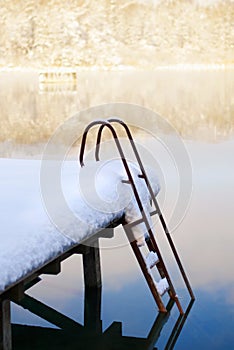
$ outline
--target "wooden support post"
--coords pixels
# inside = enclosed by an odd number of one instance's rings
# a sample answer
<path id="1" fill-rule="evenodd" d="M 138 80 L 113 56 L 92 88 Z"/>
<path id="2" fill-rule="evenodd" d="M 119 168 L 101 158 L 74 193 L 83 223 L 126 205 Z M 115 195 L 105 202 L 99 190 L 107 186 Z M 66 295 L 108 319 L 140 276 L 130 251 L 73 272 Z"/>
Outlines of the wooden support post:
<path id="1" fill-rule="evenodd" d="M 92 242 L 92 246 L 84 246 L 83 255 L 83 261 L 84 277 L 85 287 L 94 287 L 96 288 L 101 287 L 102 283 L 101 278 L 100 255 L 99 248 L 99 244 L 98 240 Z"/>
<path id="2" fill-rule="evenodd" d="M 84 325 L 87 330 L 96 333 L 102 334 L 102 330 L 101 311 L 101 294 L 102 292 L 101 287 L 97 288 L 92 287 L 92 288 L 86 286 L 85 289 L 84 311 Z"/>
<path id="3" fill-rule="evenodd" d="M 101 273 L 100 259 L 99 244 L 98 239 L 94 242 L 92 242 L 92 246 L 84 246 L 83 255 L 83 259 L 84 281 L 85 285 L 84 316 L 84 325 L 91 331 L 98 333 L 102 333 L 101 308 L 101 284 L 102 286 Z"/>
<path id="4" fill-rule="evenodd" d="M 8 300 L 1 300 L 0 298 L 0 350 L 11 350 L 12 348 L 12 343 L 11 328 L 10 309 L 10 301 Z"/>

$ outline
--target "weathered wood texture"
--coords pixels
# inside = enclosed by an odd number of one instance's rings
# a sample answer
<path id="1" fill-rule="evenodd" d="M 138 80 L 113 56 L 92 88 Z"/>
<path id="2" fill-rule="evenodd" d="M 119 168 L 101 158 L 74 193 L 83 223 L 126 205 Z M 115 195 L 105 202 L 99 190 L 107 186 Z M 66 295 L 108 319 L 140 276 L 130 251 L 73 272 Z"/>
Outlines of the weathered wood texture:
<path id="1" fill-rule="evenodd" d="M 11 350 L 12 348 L 11 325 L 10 308 L 10 301 L 8 300 L 1 300 L 0 298 L 0 350 Z"/>

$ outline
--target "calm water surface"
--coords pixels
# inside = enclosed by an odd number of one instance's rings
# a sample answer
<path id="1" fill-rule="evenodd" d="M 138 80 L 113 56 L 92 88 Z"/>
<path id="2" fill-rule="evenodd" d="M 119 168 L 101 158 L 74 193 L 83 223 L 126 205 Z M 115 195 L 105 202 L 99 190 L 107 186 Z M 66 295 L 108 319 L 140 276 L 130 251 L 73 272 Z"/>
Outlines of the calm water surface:
<path id="1" fill-rule="evenodd" d="M 234 193 L 233 187 L 234 171 L 233 155 L 234 145 L 234 139 L 222 143 L 212 144 L 190 141 L 186 143 L 192 161 L 194 173 L 194 190 L 189 210 L 182 223 L 172 234 L 190 279 L 196 296 L 196 300 L 192 307 L 182 330 L 175 344 L 175 349 L 231 349 L 234 343 L 233 324 L 234 309 L 233 250 L 234 238 L 232 225 L 233 219 Z M 122 336 L 116 337 L 112 348 L 119 349 L 128 349 L 125 337 L 135 337 L 135 347 L 141 349 L 152 349 L 149 344 L 143 345 L 138 338 L 147 338 L 150 333 L 158 314 L 152 297 L 137 265 L 134 257 L 121 229 L 116 230 L 115 238 L 110 240 L 102 239 L 101 243 L 104 247 L 101 252 L 103 279 L 101 312 L 102 328 L 103 333 L 114 322 L 122 322 Z M 75 256 L 63 263 L 62 272 L 59 276 L 51 277 L 45 276 L 39 284 L 30 290 L 30 294 L 72 318 L 83 324 L 84 320 L 84 295 L 82 273 L 82 261 L 80 256 Z M 159 335 L 155 329 L 154 346 L 159 349 L 164 349 L 170 337 L 179 315 L 177 308 L 174 306 Z M 13 311 L 13 322 L 48 327 L 52 326 L 26 311 L 14 306 Z M 184 287 L 175 273 L 175 282 L 182 304 L 186 308 L 189 302 L 189 298 Z M 110 344 L 103 338 L 104 348 L 111 349 Z M 95 345 L 85 345 L 84 349 L 95 348 Z M 40 344 L 41 339 L 34 339 L 35 344 Z M 169 268 L 173 271 L 172 263 L 169 258 Z M 90 338 L 96 342 L 95 338 L 91 333 Z M 71 344 L 67 343 L 67 348 L 72 347 L 72 339 Z"/>
<path id="2" fill-rule="evenodd" d="M 114 239 L 100 239 L 102 270 L 101 310 L 96 319 L 99 335 L 88 332 L 80 338 L 69 332 L 57 332 L 51 324 L 13 304 L 12 323 L 45 327 L 44 332 L 40 329 L 20 326 L 13 328 L 15 336 L 14 343 L 15 348 L 42 349 L 51 348 L 59 342 L 64 349 L 132 349 L 166 349 L 185 349 L 232 349 L 234 345 L 234 302 L 233 247 L 234 167 L 233 156 L 234 152 L 233 119 L 233 80 L 227 72 L 202 73 L 194 72 L 186 79 L 186 73 L 172 72 L 165 78 L 165 73 L 161 72 L 156 74 L 154 82 L 147 84 L 149 75 L 141 73 L 123 78 L 123 75 L 106 74 L 101 82 L 103 88 L 100 95 L 87 77 L 81 79 L 84 89 L 79 84 L 72 90 L 61 92 L 54 86 L 45 91 L 45 86 L 37 90 L 35 82 L 28 85 L 24 80 L 25 98 L 21 100 L 21 91 L 9 83 L 8 90 L 16 100 L 22 101 L 19 110 L 10 104 L 1 111 L 6 128 L 1 129 L 1 156 L 38 156 L 39 152 L 35 145 L 43 144 L 58 124 L 81 108 L 110 101 L 136 103 L 155 110 L 166 116 L 179 132 L 190 157 L 193 174 L 193 190 L 189 208 L 181 224 L 173 230 L 172 234 L 195 293 L 196 299 L 180 332 L 176 335 L 177 320 L 179 315 L 177 308 L 173 306 L 168 317 L 159 318 L 156 306 L 124 235 L 121 228 L 117 228 Z M 74 256 L 62 264 L 62 273 L 57 276 L 43 276 L 42 281 L 28 291 L 29 294 L 84 325 L 84 284 L 82 274 L 82 261 L 80 256 Z M 189 303 L 189 297 L 169 255 L 169 250 L 165 247 L 165 257 L 168 261 L 169 270 L 173 271 L 174 280 L 182 305 L 186 308 Z M 167 180 L 167 190 L 163 189 L 159 197 L 166 219 L 170 219 L 170 189 L 173 185 L 173 178 L 169 176 Z M 145 138 L 145 143 L 154 149 L 154 140 Z M 60 112 L 53 120 L 53 109 Z M 27 130 L 22 126 L 31 123 L 32 127 Z M 152 119 L 147 126 L 149 130 L 154 123 Z M 108 81 L 112 87 L 111 92 L 106 85 Z M 1 89 L 1 107 L 4 93 Z M 93 80 L 98 84 L 98 74 Z M 61 111 L 61 101 L 66 101 Z M 31 96 L 27 91 L 31 85 Z M 16 124 L 15 133 L 11 132 Z M 46 107 L 41 103 L 47 101 Z M 31 344 L 26 346 L 30 338 Z M 128 86 L 122 83 L 128 81 Z"/>

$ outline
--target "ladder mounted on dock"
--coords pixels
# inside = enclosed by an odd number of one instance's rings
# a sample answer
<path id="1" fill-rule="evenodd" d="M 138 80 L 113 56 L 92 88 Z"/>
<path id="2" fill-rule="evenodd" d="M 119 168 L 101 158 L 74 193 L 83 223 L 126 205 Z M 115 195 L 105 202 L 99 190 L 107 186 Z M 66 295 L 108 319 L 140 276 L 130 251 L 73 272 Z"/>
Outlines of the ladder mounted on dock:
<path id="1" fill-rule="evenodd" d="M 106 120 L 96 120 L 90 123 L 84 130 L 80 150 L 80 163 L 83 168 L 84 164 L 84 154 L 87 136 L 90 129 L 95 126 L 99 126 L 97 137 L 95 153 L 96 162 L 100 160 L 99 155 L 103 128 L 108 128 L 111 132 L 119 153 L 122 162 L 126 171 L 128 179 L 125 183 L 129 183 L 131 186 L 139 208 L 142 218 L 130 223 L 123 222 L 123 227 L 126 233 L 134 253 L 142 271 L 153 296 L 160 312 L 168 312 L 162 300 L 162 295 L 166 292 L 168 292 L 169 296 L 174 300 L 181 314 L 184 313 L 166 266 L 158 245 L 156 241 L 139 194 L 118 136 L 113 124 L 121 125 L 125 131 L 133 151 L 141 173 L 138 176 L 146 183 L 154 209 L 150 214 L 151 216 L 158 215 L 161 224 L 173 254 L 191 298 L 193 301 L 195 298 L 192 289 L 171 236 L 161 211 L 146 173 L 142 162 L 131 133 L 125 122 L 117 118 L 110 118 Z M 133 235 L 132 232 L 133 227 L 141 223 L 144 223 L 148 232 L 148 236 L 146 239 L 146 244 L 150 253 L 145 257 L 144 257 L 138 245 L 136 240 L 132 240 Z M 152 275 L 151 269 L 156 267 L 161 277 L 160 283 L 156 283 Z"/>

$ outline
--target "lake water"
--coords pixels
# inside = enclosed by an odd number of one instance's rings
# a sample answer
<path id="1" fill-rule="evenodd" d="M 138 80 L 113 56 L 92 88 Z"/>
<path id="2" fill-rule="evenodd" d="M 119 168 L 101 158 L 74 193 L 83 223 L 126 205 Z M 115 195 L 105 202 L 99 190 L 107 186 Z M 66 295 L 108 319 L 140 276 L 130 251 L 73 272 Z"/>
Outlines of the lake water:
<path id="1" fill-rule="evenodd" d="M 99 332 L 94 334 L 87 326 L 85 334 L 58 331 L 49 323 L 13 304 L 12 319 L 13 324 L 30 325 L 38 328 L 14 326 L 14 348 L 43 349 L 55 347 L 58 341 L 63 349 L 79 348 L 84 349 L 173 349 L 226 349 L 232 349 L 234 345 L 234 300 L 233 247 L 234 243 L 233 226 L 234 190 L 234 88 L 233 70 L 195 70 L 191 71 L 165 70 L 150 72 L 97 72 L 77 73 L 77 79 L 73 79 L 65 84 L 41 84 L 37 72 L 1 73 L 0 88 L 1 121 L 0 146 L 1 157 L 39 158 L 45 144 L 58 126 L 80 110 L 104 103 L 130 103 L 139 105 L 157 112 L 170 123 L 168 129 L 162 128 L 157 136 L 157 118 L 151 117 L 142 121 L 131 116 L 125 117 L 134 127 L 134 134 L 139 144 L 150 152 L 157 159 L 162 188 L 159 200 L 195 294 L 196 298 L 180 332 L 176 333 L 179 312 L 174 304 L 167 318 L 159 317 L 156 306 L 121 228 L 116 229 L 115 237 L 111 239 L 101 239 L 102 284 L 100 314 L 96 313 L 96 322 Z M 34 297 L 84 325 L 84 284 L 82 274 L 82 261 L 80 256 L 74 256 L 62 264 L 62 273 L 57 276 L 43 276 L 43 280 L 27 292 Z M 185 309 L 189 304 L 189 297 L 170 256 L 170 252 L 159 233 L 160 240 L 182 304 Z M 82 132 L 83 128 L 91 119 L 91 114 L 77 124 L 77 139 Z M 173 151 L 173 140 L 177 134 L 182 151 L 178 154 Z M 189 155 L 183 164 L 183 154 Z M 180 178 L 187 173 L 191 178 Z M 71 151 L 71 158 L 78 153 Z M 154 229 L 159 230 L 157 221 Z M 44 331 L 38 327 L 46 327 Z"/>

